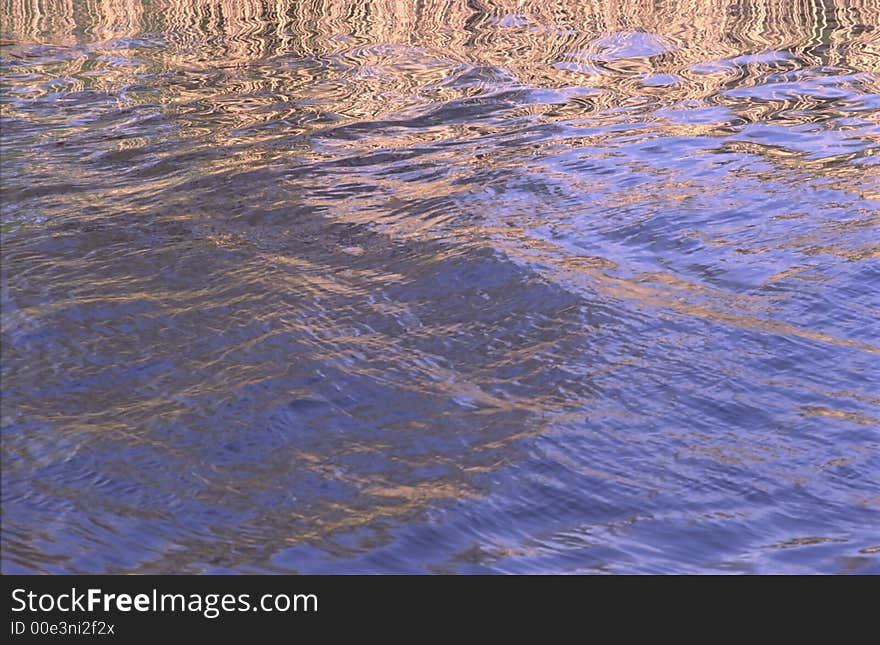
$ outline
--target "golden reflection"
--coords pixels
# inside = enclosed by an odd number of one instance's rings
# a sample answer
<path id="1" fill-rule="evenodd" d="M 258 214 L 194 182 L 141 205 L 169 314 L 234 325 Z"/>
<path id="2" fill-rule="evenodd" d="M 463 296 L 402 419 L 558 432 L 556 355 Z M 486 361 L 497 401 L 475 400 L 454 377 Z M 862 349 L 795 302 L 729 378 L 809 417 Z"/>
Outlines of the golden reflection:
<path id="1" fill-rule="evenodd" d="M 608 66 L 624 72 L 679 73 L 694 64 L 742 54 L 744 44 L 765 51 L 791 51 L 814 62 L 872 71 L 880 71 L 880 47 L 874 27 L 880 20 L 880 0 L 747 0 L 734 6 L 713 0 L 639 0 L 571 2 L 525 2 L 513 0 L 480 0 L 469 4 L 454 0 L 429 0 L 417 3 L 402 0 L 350 1 L 211 0 L 2 0 L 3 29 L 10 38 L 53 44 L 102 41 L 168 33 L 184 51 L 187 47 L 223 47 L 223 63 L 242 62 L 280 53 L 338 53 L 358 44 L 379 43 L 431 49 L 449 56 L 510 68 L 525 82 L 571 79 Z M 689 81 L 699 85 L 714 75 L 698 71 Z M 721 80 L 728 72 L 717 70 Z"/>
<path id="2" fill-rule="evenodd" d="M 873 427 L 880 427 L 880 420 L 860 413 L 850 412 L 818 406 L 802 406 L 801 408 L 803 415 L 816 416 L 820 416 L 846 420 L 861 425 Z"/>
<path id="3" fill-rule="evenodd" d="M 511 118 L 530 114 L 540 122 L 610 119 L 621 109 L 638 110 L 648 99 L 670 105 L 697 100 L 728 109 L 749 123 L 807 124 L 823 115 L 822 86 L 769 96 L 760 89 L 768 77 L 806 66 L 838 67 L 855 72 L 851 81 L 865 92 L 880 92 L 880 0 L 797 0 L 751 0 L 732 6 L 714 0 L 532 3 L 501 1 L 466 3 L 449 0 L 352 2 L 285 2 L 265 0 L 0 0 L 6 56 L 31 61 L 28 47 L 36 43 L 84 47 L 65 56 L 63 65 L 38 70 L 52 78 L 51 92 L 62 78 L 72 91 L 95 87 L 114 89 L 172 69 L 191 76 L 158 97 L 120 97 L 119 101 L 158 101 L 189 125 L 179 135 L 191 138 L 221 131 L 226 144 L 253 141 L 252 126 L 284 120 L 286 138 L 311 132 L 311 124 L 357 122 L 491 90 L 500 84 L 565 91 L 542 105 L 533 100 L 508 112 Z M 779 164 L 813 165 L 817 172 L 849 157 L 830 154 L 816 160 L 804 159 L 794 151 L 738 139 L 727 143 L 730 149 L 764 155 Z M 375 139 L 374 147 L 384 149 L 461 136 L 463 128 L 450 124 L 432 131 L 389 134 Z M 718 134 L 727 124 L 655 118 L 655 135 L 694 136 Z M 230 165 L 254 160 L 261 150 L 253 146 L 228 159 Z M 450 76 L 462 72 L 462 64 L 474 67 L 466 82 L 448 83 Z M 98 77 L 92 73 L 94 55 L 110 62 Z M 294 69 L 274 57 L 300 57 Z M 741 93 L 756 88 L 754 96 L 729 95 L 732 84 Z M 297 87 L 308 81 L 309 96 L 298 96 Z M 17 108 L 3 105 L 4 113 L 14 117 Z M 858 168 L 835 167 L 835 176 Z M 121 140 L 117 149 L 131 148 L 131 141 Z"/>

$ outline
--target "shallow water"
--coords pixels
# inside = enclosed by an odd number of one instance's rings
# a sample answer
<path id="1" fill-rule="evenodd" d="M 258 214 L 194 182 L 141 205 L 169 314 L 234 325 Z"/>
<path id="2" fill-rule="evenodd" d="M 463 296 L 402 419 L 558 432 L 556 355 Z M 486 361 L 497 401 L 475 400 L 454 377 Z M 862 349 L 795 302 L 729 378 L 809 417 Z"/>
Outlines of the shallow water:
<path id="1" fill-rule="evenodd" d="M 880 572 L 880 213 L 880 4 L 878 0 L 572 1 L 277 2 L 270 0 L 2 0 L 2 543 L 4 572 Z"/>

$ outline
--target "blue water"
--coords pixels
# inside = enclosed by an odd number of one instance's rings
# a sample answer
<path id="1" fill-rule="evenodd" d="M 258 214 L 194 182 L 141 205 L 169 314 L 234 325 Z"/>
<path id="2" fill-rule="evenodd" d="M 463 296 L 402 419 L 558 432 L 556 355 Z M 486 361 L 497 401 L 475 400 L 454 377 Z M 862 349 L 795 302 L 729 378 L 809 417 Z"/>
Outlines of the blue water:
<path id="1" fill-rule="evenodd" d="M 318 2 L 170 0 L 2 0 L 2 572 L 245 573 L 880 573 L 880 5 L 877 1 L 597 2 Z"/>

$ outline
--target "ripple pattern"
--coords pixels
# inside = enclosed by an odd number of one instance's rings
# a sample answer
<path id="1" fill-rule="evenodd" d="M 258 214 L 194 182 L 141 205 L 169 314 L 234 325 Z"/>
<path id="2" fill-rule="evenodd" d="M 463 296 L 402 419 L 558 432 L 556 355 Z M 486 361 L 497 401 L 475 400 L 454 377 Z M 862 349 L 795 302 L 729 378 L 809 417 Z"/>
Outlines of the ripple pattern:
<path id="1" fill-rule="evenodd" d="M 880 569 L 880 5 L 877 0 L 634 0 L 577 2 L 334 0 L 0 0 L 2 171 L 2 565 L 4 573 L 415 573 L 879 573 Z"/>

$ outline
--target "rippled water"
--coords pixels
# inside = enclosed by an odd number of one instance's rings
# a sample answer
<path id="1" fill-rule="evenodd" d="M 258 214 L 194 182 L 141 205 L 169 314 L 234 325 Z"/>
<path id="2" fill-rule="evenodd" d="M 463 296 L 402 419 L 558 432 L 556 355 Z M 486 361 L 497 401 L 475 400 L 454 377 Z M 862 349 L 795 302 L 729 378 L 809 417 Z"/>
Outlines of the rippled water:
<path id="1" fill-rule="evenodd" d="M 3 572 L 880 572 L 880 235 L 880 5 L 877 0 L 514 1 L 2 0 L 2 534 Z"/>

